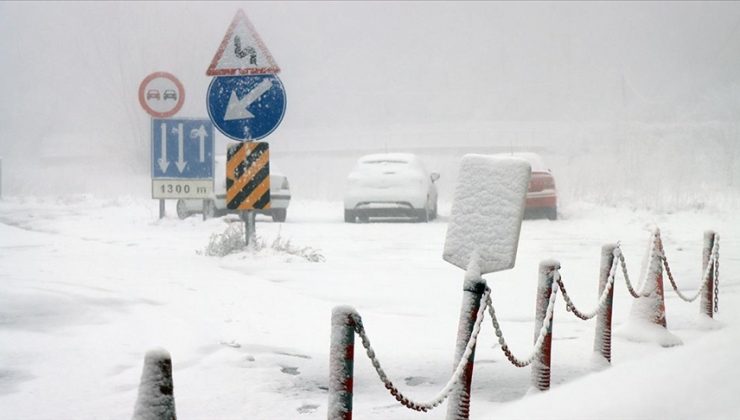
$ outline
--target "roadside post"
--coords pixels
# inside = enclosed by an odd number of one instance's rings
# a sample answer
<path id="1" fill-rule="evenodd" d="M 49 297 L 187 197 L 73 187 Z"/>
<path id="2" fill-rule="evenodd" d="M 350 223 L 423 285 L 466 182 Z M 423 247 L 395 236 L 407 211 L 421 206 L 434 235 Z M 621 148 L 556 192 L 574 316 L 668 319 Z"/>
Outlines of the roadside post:
<path id="1" fill-rule="evenodd" d="M 529 163 L 519 158 L 476 155 L 465 155 L 462 160 L 443 252 L 443 259 L 466 271 L 456 345 L 454 367 L 459 363 L 471 335 L 480 305 L 487 305 L 480 300 L 487 286 L 481 275 L 514 268 L 531 169 Z M 468 359 L 462 379 L 449 396 L 447 420 L 461 420 L 469 418 L 470 393 L 473 372 L 474 348 Z"/>
<path id="2" fill-rule="evenodd" d="M 228 138 L 239 142 L 228 147 L 226 168 L 227 204 L 228 209 L 241 211 L 241 218 L 245 224 L 245 238 L 247 245 L 256 237 L 255 210 L 270 209 L 269 148 L 269 143 L 259 141 L 273 132 L 282 121 L 286 107 L 285 89 L 277 75 L 280 69 L 245 13 L 240 8 L 234 17 L 205 75 L 214 76 L 207 91 L 207 107 L 209 116 L 215 127 Z"/>
<path id="3" fill-rule="evenodd" d="M 712 273 L 712 279 L 708 282 L 700 299 L 700 312 L 712 319 L 714 315 L 714 307 L 717 306 L 715 299 L 716 294 L 715 289 L 715 282 L 714 273 Z M 716 232 L 709 230 L 704 233 L 704 242 L 702 253 L 702 273 L 706 273 L 707 267 L 710 263 L 712 250 L 716 239 Z M 712 262 L 714 268 L 718 262 Z M 706 279 L 701 280 L 706 281 Z"/>

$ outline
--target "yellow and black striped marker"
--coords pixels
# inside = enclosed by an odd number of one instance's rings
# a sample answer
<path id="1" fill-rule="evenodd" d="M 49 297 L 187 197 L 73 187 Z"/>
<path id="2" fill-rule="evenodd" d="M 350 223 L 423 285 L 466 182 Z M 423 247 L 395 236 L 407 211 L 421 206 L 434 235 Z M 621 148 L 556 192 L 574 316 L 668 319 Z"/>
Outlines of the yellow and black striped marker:
<path id="1" fill-rule="evenodd" d="M 229 147 L 227 153 L 226 176 L 226 200 L 228 209 L 241 210 L 270 209 L 269 143 L 261 142 L 243 142 Z"/>

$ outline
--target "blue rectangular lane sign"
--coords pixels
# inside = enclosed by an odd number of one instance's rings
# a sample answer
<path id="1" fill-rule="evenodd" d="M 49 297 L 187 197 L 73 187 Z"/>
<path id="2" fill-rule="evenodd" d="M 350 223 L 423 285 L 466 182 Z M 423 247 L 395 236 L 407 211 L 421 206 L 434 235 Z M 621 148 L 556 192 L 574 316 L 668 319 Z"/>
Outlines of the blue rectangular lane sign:
<path id="1" fill-rule="evenodd" d="M 151 173 L 153 179 L 161 178 L 172 179 L 214 179 L 214 127 L 210 119 L 154 119 L 152 121 L 152 144 Z"/>

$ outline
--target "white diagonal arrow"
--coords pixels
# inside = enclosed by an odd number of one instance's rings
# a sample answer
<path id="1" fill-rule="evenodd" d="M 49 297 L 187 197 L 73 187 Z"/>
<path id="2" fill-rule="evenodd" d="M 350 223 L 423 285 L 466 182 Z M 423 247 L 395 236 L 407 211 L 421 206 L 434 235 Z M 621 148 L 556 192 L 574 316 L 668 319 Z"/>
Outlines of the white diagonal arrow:
<path id="1" fill-rule="evenodd" d="M 183 124 L 179 123 L 177 128 L 173 128 L 172 132 L 178 134 L 178 159 L 176 165 L 180 173 L 182 173 L 187 163 L 184 159 L 184 145 Z"/>
<path id="2" fill-rule="evenodd" d="M 162 122 L 160 127 L 161 131 L 161 156 L 159 160 L 158 159 L 158 164 L 163 174 L 166 173 L 169 163 L 167 160 L 167 153 L 166 149 L 167 141 L 167 136 L 166 123 Z"/>
<path id="3" fill-rule="evenodd" d="M 197 129 L 192 129 L 190 132 L 190 138 L 193 139 L 200 138 L 199 158 L 200 162 L 205 162 L 205 138 L 209 136 L 203 124 Z"/>
<path id="4" fill-rule="evenodd" d="M 224 118 L 225 121 L 254 118 L 253 114 L 246 109 L 257 100 L 272 87 L 272 83 L 271 79 L 264 79 L 241 99 L 238 99 L 235 91 L 232 91 L 227 107 Z"/>

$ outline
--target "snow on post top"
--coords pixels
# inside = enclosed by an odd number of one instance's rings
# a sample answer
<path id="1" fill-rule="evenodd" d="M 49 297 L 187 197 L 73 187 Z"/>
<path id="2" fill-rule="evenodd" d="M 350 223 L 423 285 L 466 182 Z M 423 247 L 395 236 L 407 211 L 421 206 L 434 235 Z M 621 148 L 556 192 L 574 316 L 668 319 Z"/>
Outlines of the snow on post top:
<path id="1" fill-rule="evenodd" d="M 472 268 L 482 274 L 513 268 L 515 262 L 520 231 L 531 172 L 530 164 L 522 158 L 468 154 L 462 160 L 452 208 L 451 219 L 448 226 L 443 256 L 444 260 L 465 270 Z"/>

